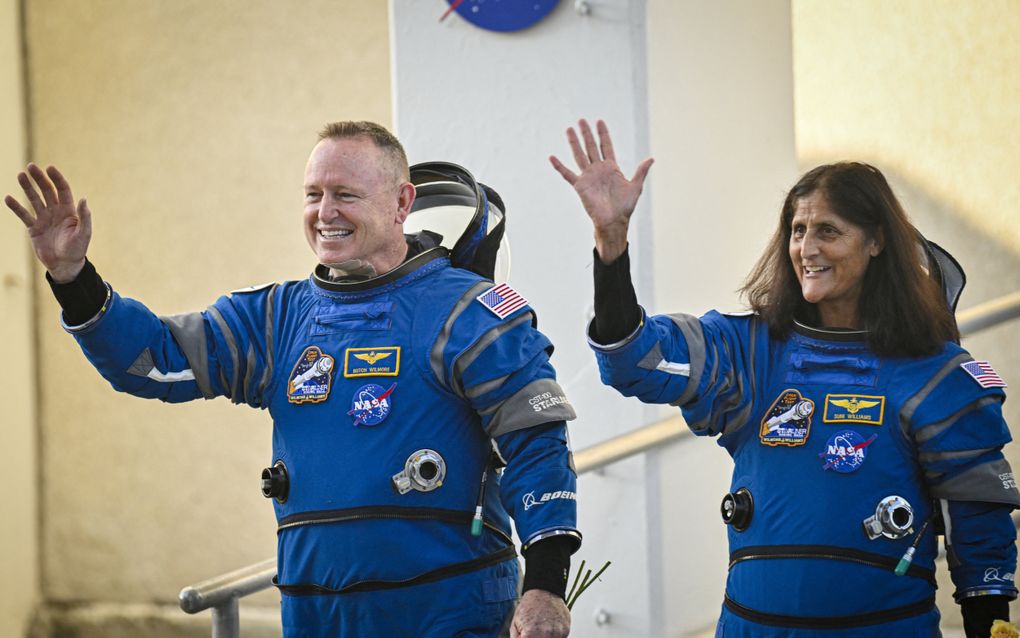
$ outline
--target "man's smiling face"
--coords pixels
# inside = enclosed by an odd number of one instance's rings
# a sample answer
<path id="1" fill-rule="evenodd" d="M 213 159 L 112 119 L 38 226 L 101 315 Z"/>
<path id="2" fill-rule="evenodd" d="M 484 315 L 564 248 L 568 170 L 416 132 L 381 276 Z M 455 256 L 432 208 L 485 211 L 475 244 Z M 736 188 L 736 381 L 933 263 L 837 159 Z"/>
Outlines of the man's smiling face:
<path id="1" fill-rule="evenodd" d="M 413 187 L 402 181 L 387 154 L 367 136 L 348 138 L 328 138 L 319 142 L 313 150 L 306 166 L 304 182 L 304 225 L 306 238 L 321 264 L 332 266 L 359 259 L 369 264 L 379 273 L 385 273 L 400 264 L 406 251 L 402 225 L 413 199 Z"/>

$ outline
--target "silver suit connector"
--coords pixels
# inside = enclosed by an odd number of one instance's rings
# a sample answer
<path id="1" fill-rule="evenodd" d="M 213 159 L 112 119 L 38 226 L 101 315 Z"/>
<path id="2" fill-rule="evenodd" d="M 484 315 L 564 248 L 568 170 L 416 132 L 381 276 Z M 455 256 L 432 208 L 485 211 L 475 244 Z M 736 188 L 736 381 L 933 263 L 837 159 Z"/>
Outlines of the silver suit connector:
<path id="1" fill-rule="evenodd" d="M 864 520 L 863 525 L 869 539 L 874 540 L 882 536 L 891 539 L 897 539 L 902 538 L 913 532 L 914 513 L 911 505 L 905 498 L 895 495 L 891 495 L 881 500 L 877 506 L 874 515 Z"/>
<path id="2" fill-rule="evenodd" d="M 429 449 L 421 449 L 411 454 L 406 461 L 403 470 L 391 478 L 394 488 L 401 494 L 405 494 L 412 490 L 423 492 L 429 492 L 441 487 L 446 475 L 446 464 L 442 456 L 436 451 Z"/>

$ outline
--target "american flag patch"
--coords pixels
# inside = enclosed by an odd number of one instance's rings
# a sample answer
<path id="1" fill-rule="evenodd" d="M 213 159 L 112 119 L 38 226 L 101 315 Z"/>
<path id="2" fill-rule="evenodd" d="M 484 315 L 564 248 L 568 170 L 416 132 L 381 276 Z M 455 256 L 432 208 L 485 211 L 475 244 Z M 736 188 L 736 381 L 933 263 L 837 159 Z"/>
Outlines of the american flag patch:
<path id="1" fill-rule="evenodd" d="M 527 300 L 508 285 L 504 283 L 495 286 L 475 298 L 502 320 L 506 317 L 527 304 Z"/>
<path id="2" fill-rule="evenodd" d="M 1008 387 L 1005 382 L 987 361 L 972 361 L 961 364 L 962 368 L 975 379 L 982 388 L 999 387 Z"/>

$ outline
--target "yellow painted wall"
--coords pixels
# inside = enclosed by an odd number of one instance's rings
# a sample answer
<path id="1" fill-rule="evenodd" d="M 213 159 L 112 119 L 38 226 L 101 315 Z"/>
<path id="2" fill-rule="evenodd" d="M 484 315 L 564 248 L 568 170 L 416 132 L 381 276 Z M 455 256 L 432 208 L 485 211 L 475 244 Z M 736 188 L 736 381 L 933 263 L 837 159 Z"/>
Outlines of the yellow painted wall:
<path id="1" fill-rule="evenodd" d="M 38 595 L 37 480 L 35 369 L 33 353 L 34 336 L 32 310 L 32 266 L 22 225 L 4 205 L 0 213 L 3 217 L 3 230 L 0 234 L 0 362 L 0 387 L 5 388 L 0 424 L 3 439 L 4 489 L 4 523 L 0 527 L 0 572 L 4 577 L 0 582 L 0 636 L 19 636 L 23 634 L 33 605 Z M 18 189 L 14 176 L 24 165 L 25 139 L 23 78 L 22 74 L 19 1 L 0 0 L 0 176 L 3 180 L 2 194 Z"/>
<path id="2" fill-rule="evenodd" d="M 1020 29 L 1020 3 L 1010 0 L 956 2 L 949 0 L 793 0 L 793 26 L 797 149 L 803 168 L 838 159 L 861 159 L 883 169 L 915 223 L 927 236 L 950 250 L 966 268 L 969 281 L 960 303 L 961 310 L 1020 289 L 1020 97 L 1020 44 L 1015 36 Z M 988 359 L 1014 388 L 1020 383 L 1020 322 L 1014 321 L 962 341 L 978 359 Z M 941 570 L 939 601 L 945 627 L 960 627 L 959 611 L 949 596 L 954 588 Z M 1020 402 L 1014 394 L 1004 406 L 1015 439 L 1020 437 Z M 1015 470 L 1020 466 L 1020 444 L 1007 447 L 1007 455 Z"/>
<path id="3" fill-rule="evenodd" d="M 78 197 L 86 196 L 94 215 L 94 238 L 90 255 L 98 270 L 120 293 L 142 299 L 159 315 L 202 309 L 228 290 L 265 281 L 306 277 L 315 263 L 300 230 L 303 165 L 323 122 L 340 119 L 369 119 L 391 123 L 387 3 L 349 0 L 313 0 L 293 3 L 270 0 L 203 1 L 27 0 L 28 65 L 35 160 L 61 167 Z M 271 505 L 259 494 L 259 472 L 271 460 L 269 414 L 217 400 L 170 406 L 117 394 L 89 367 L 71 338 L 58 327 L 58 309 L 41 277 L 37 275 L 42 449 L 42 590 L 47 601 L 150 601 L 174 603 L 180 587 L 275 554 L 275 525 Z"/>

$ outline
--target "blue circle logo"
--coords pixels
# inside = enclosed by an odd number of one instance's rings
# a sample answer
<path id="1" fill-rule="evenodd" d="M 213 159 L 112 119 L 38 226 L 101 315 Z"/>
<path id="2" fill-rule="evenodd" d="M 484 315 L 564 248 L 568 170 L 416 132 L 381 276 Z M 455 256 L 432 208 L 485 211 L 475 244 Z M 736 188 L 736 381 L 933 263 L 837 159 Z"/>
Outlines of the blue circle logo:
<path id="1" fill-rule="evenodd" d="M 877 437 L 877 433 L 866 439 L 854 430 L 843 430 L 832 435 L 827 442 L 825 450 L 818 455 L 826 462 L 822 469 L 828 470 L 830 469 L 840 473 L 851 473 L 857 471 L 863 464 L 867 456 L 867 448 Z"/>
<path id="2" fill-rule="evenodd" d="M 377 425 L 387 418 L 391 410 L 391 395 L 396 386 L 395 382 L 388 390 L 378 385 L 370 383 L 362 386 L 356 391 L 352 398 L 352 409 L 347 413 L 355 418 L 353 425 L 357 426 L 361 425 L 372 426 Z"/>

